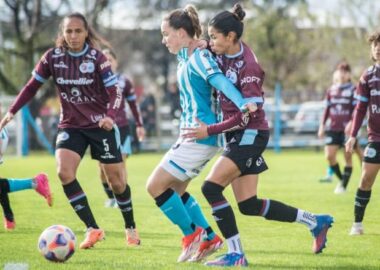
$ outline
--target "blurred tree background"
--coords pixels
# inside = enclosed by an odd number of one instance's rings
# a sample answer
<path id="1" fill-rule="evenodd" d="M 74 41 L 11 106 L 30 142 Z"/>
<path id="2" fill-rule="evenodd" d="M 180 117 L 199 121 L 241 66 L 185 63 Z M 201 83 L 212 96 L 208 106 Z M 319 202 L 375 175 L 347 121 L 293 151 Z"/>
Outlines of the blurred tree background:
<path id="1" fill-rule="evenodd" d="M 236 1 L 220 0 L 196 0 L 192 1 L 174 0 L 142 0 L 138 1 L 106 0 L 83 1 L 63 0 L 0 0 L 0 95 L 15 95 L 30 77 L 30 73 L 43 52 L 54 44 L 60 21 L 64 15 L 74 11 L 81 11 L 86 15 L 93 27 L 110 41 L 119 57 L 121 64 L 120 69 L 132 77 L 136 86 L 157 92 L 164 93 L 175 76 L 176 57 L 168 53 L 161 43 L 160 24 L 161 16 L 169 10 L 181 7 L 189 3 L 194 4 L 199 10 L 201 19 L 206 28 L 208 20 L 220 10 L 231 8 Z M 336 64 L 343 59 L 347 60 L 353 67 L 355 81 L 367 66 L 371 64 L 366 36 L 380 23 L 379 4 L 370 0 L 339 0 L 339 8 L 325 11 L 322 24 L 320 14 L 314 13 L 308 0 L 254 0 L 252 1 L 241 1 L 247 13 L 243 40 L 253 48 L 266 73 L 265 92 L 270 96 L 276 82 L 280 82 L 284 88 L 284 97 L 289 102 L 300 102 L 310 99 L 321 98 L 324 91 L 331 82 L 331 74 Z M 40 103 L 55 93 L 51 84 L 44 87 L 49 91 L 40 91 L 34 102 Z M 348 20 L 350 24 L 344 23 Z"/>

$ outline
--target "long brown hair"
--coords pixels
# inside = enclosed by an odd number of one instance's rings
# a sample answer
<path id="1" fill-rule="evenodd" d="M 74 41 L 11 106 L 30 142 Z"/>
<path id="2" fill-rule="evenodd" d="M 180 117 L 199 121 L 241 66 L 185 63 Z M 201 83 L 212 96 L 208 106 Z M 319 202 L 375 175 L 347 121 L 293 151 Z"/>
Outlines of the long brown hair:
<path id="1" fill-rule="evenodd" d="M 174 10 L 167 15 L 165 16 L 163 20 L 168 21 L 169 25 L 173 28 L 177 30 L 181 28 L 183 28 L 190 37 L 195 38 L 193 37 L 199 38 L 202 33 L 202 29 L 199 21 L 198 14 L 196 8 L 192 5 L 186 5 L 184 9 L 178 9 Z"/>
<path id="2" fill-rule="evenodd" d="M 76 12 L 65 16 L 62 20 L 59 26 L 59 31 L 56 39 L 55 42 L 56 47 L 63 47 L 68 49 L 69 47 L 67 43 L 64 38 L 63 31 L 64 20 L 69 19 L 75 18 L 80 19 L 83 23 L 84 27 L 88 33 L 88 35 L 85 41 L 87 43 L 92 47 L 99 49 L 101 49 L 102 46 L 110 48 L 113 47 L 104 39 L 88 24 L 87 20 L 84 15 L 78 12 Z"/>

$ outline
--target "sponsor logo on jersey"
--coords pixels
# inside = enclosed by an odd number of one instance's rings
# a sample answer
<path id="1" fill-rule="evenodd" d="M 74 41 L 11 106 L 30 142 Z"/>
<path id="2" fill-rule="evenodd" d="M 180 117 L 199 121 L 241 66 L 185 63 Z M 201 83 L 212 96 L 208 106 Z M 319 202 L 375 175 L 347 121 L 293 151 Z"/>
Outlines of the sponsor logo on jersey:
<path id="1" fill-rule="evenodd" d="M 54 67 L 57 68 L 63 68 L 67 69 L 69 67 L 62 61 L 61 60 L 58 64 L 54 64 Z"/>
<path id="2" fill-rule="evenodd" d="M 70 92 L 70 94 L 63 92 L 60 93 L 62 99 L 67 102 L 77 105 L 82 104 L 91 103 L 96 101 L 95 99 L 91 97 L 83 96 L 82 95 L 81 91 L 77 88 L 72 88 Z"/>
<path id="3" fill-rule="evenodd" d="M 83 78 L 75 79 L 65 79 L 62 77 L 58 77 L 56 80 L 57 84 L 64 85 L 88 85 L 92 84 L 94 80 L 92 79 Z"/>
<path id="4" fill-rule="evenodd" d="M 243 66 L 244 62 L 244 61 L 241 60 L 237 62 L 236 61 L 235 66 L 239 69 Z"/>
<path id="5" fill-rule="evenodd" d="M 96 115 L 92 115 L 90 116 L 91 120 L 93 123 L 97 123 L 106 116 L 103 114 L 98 114 Z"/>
<path id="6" fill-rule="evenodd" d="M 87 53 L 85 57 L 91 59 L 96 60 L 96 57 L 92 55 L 88 54 Z"/>
<path id="7" fill-rule="evenodd" d="M 255 83 L 259 84 L 261 80 L 261 79 L 255 76 L 249 76 L 242 78 L 240 83 L 241 85 L 255 82 Z"/>
<path id="8" fill-rule="evenodd" d="M 331 104 L 348 104 L 350 103 L 350 99 L 344 98 L 332 98 L 330 101 Z"/>
<path id="9" fill-rule="evenodd" d="M 371 113 L 376 114 L 380 114 L 380 107 L 375 104 L 372 104 L 371 107 Z"/>
<path id="10" fill-rule="evenodd" d="M 84 62 L 79 66 L 79 70 L 83 73 L 93 73 L 95 70 L 95 66 L 93 62 Z"/>
<path id="11" fill-rule="evenodd" d="M 373 96 L 380 96 L 380 90 L 378 89 L 371 89 L 370 91 L 370 95 Z"/>
<path id="12" fill-rule="evenodd" d="M 100 69 L 102 70 L 110 66 L 111 66 L 111 62 L 107 60 L 107 61 L 103 63 L 100 65 Z"/>

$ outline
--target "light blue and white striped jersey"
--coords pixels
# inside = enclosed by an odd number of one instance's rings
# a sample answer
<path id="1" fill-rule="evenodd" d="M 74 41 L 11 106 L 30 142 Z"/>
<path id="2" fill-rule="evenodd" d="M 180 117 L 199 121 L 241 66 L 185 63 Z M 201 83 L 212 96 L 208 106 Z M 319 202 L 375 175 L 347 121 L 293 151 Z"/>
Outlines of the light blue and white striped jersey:
<path id="1" fill-rule="evenodd" d="M 180 103 L 182 111 L 180 119 L 180 128 L 189 127 L 193 127 L 197 125 L 196 118 L 197 118 L 208 125 L 216 123 L 217 121 L 216 115 L 212 103 L 212 86 L 208 83 L 208 79 L 215 74 L 222 73 L 217 64 L 210 51 L 195 49 L 193 53 L 189 58 L 188 53 L 188 48 L 182 48 L 177 55 L 178 61 L 179 61 L 177 69 L 177 79 L 180 96 Z M 201 140 L 197 140 L 197 143 L 205 144 L 214 146 L 218 145 L 217 140 L 217 136 L 211 136 Z"/>

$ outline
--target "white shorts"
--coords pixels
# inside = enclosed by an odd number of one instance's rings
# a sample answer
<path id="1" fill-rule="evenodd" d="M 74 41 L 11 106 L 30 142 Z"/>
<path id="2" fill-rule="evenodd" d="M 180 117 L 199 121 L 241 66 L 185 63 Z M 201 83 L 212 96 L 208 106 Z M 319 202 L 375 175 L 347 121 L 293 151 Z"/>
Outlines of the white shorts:
<path id="1" fill-rule="evenodd" d="M 3 128 L 0 134 L 0 164 L 4 163 L 2 158 L 5 153 L 5 152 L 7 148 L 9 139 L 7 131 L 5 128 Z"/>
<path id="2" fill-rule="evenodd" d="M 168 172 L 177 178 L 182 181 L 186 181 L 195 177 L 200 173 L 209 160 L 213 158 L 217 152 L 219 148 L 214 146 L 207 145 L 191 142 L 183 142 L 180 138 L 165 155 L 161 161 L 159 165 L 163 168 Z"/>

